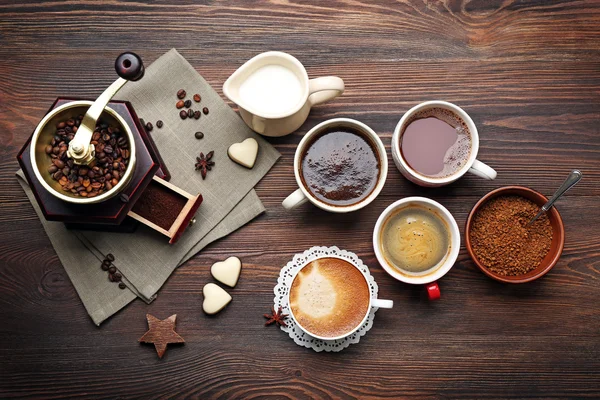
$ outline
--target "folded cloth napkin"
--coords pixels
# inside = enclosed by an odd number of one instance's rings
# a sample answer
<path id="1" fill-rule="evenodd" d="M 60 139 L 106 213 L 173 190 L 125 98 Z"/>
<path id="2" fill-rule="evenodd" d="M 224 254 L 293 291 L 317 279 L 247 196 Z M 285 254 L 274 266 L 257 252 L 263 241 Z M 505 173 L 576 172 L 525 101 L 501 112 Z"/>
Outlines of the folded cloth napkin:
<path id="1" fill-rule="evenodd" d="M 62 223 L 45 220 L 25 180 L 20 182 L 36 211 L 62 263 L 93 321 L 98 325 L 137 297 L 150 302 L 175 268 L 182 264 L 208 244 L 236 230 L 265 210 L 253 188 L 274 164 L 280 155 L 269 143 L 249 129 L 239 117 L 176 50 L 172 49 L 147 68 L 144 78 L 137 82 L 128 82 L 117 95 L 118 99 L 130 101 L 139 116 L 147 121 L 163 120 L 164 126 L 160 129 L 154 129 L 152 135 L 161 155 L 171 174 L 171 183 L 192 194 L 201 193 L 204 199 L 196 215 L 196 223 L 188 228 L 176 244 L 168 245 L 168 238 L 143 225 L 139 226 L 135 233 L 125 233 L 67 230 Z M 259 144 L 259 153 L 254 168 L 248 169 L 231 161 L 227 155 L 227 149 L 231 144 L 240 142 L 249 137 L 255 138 Z M 181 120 L 175 106 L 177 90 L 184 88 L 190 99 L 196 92 L 203 97 L 200 104 L 194 102 L 192 108 L 208 107 L 209 113 L 198 120 Z M 108 281 L 107 273 L 100 268 L 101 261 L 108 252 L 115 256 L 114 264 L 123 275 L 123 279 L 129 290 L 122 290 L 114 283 Z M 193 167 L 198 153 L 214 151 L 215 165 L 204 181 Z M 193 134 L 201 130 L 205 137 L 199 141 Z M 24 178 L 20 170 L 17 175 Z"/>

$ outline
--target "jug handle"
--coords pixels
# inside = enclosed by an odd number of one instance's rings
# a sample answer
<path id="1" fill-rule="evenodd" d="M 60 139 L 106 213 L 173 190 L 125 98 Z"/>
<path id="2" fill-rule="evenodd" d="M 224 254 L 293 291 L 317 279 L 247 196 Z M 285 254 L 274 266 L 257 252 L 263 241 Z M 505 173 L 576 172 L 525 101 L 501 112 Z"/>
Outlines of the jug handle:
<path id="1" fill-rule="evenodd" d="M 339 96 L 345 91 L 344 81 L 340 78 L 335 76 L 326 76 L 324 77 L 315 78 L 309 80 L 309 95 L 308 100 L 311 106 L 323 103 Z"/>

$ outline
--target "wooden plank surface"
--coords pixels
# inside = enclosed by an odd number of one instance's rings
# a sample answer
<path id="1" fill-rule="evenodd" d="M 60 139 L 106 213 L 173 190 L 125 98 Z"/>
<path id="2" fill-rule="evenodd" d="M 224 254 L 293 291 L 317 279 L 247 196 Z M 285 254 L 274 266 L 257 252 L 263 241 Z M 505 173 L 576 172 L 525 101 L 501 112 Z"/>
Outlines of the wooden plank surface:
<path id="1" fill-rule="evenodd" d="M 0 10 L 0 397 L 84 398 L 332 398 L 522 398 L 600 397 L 600 210 L 600 1 L 431 1 L 262 1 L 142 2 L 74 0 L 21 2 L 2 0 Z M 307 122 L 292 136 L 271 140 L 283 157 L 256 188 L 268 211 L 244 228 L 210 246 L 174 273 L 151 306 L 137 300 L 97 329 L 90 320 L 15 177 L 16 154 L 56 96 L 96 97 L 115 77 L 110 61 L 124 49 L 136 50 L 149 63 L 174 46 L 221 93 L 222 82 L 244 61 L 265 50 L 289 51 L 304 63 L 311 77 L 336 74 L 345 80 L 347 91 L 336 101 L 314 108 Z M 550 195 L 573 167 L 582 169 L 585 179 L 556 204 L 566 224 L 566 248 L 555 270 L 539 281 L 520 286 L 499 285 L 476 270 L 463 248 L 456 265 L 441 282 L 442 300 L 430 305 L 420 288 L 401 284 L 388 277 L 377 263 L 371 245 L 371 233 L 378 214 L 394 200 L 411 195 L 425 195 L 441 202 L 454 214 L 462 230 L 469 210 L 481 196 L 494 188 L 511 184 L 525 185 Z M 490 183 L 471 176 L 441 189 L 424 189 L 408 183 L 391 164 L 387 184 L 378 199 L 365 209 L 350 215 L 331 215 L 308 205 L 288 214 L 279 204 L 295 187 L 292 164 L 294 150 L 302 135 L 315 124 L 332 117 L 352 117 L 367 123 L 381 136 L 389 152 L 391 135 L 402 114 L 415 103 L 439 98 L 459 104 L 472 116 L 482 136 L 479 158 L 498 170 L 498 178 Z M 395 309 L 378 312 L 374 327 L 359 343 L 338 354 L 325 354 L 298 347 L 282 331 L 262 326 L 279 270 L 294 254 L 314 245 L 334 245 L 356 252 L 370 267 L 380 287 L 380 296 L 395 300 Z M 208 317 L 201 312 L 201 287 L 210 280 L 209 265 L 230 255 L 238 255 L 244 262 L 243 275 L 233 292 L 234 301 L 220 316 Z M 169 349 L 161 361 L 152 347 L 136 343 L 146 329 L 146 312 L 163 319 L 177 312 L 177 329 L 187 344 Z"/>

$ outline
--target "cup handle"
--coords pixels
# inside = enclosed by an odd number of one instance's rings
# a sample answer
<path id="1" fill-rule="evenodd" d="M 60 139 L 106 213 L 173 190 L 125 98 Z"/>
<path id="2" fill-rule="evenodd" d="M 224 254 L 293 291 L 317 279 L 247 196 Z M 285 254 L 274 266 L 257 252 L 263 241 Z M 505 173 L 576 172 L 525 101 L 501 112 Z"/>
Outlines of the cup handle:
<path id="1" fill-rule="evenodd" d="M 474 161 L 471 167 L 468 171 L 469 172 L 483 178 L 488 180 L 492 180 L 496 178 L 497 173 L 494 169 L 483 163 L 478 160 L 474 160 Z"/>
<path id="2" fill-rule="evenodd" d="M 297 189 L 285 199 L 283 200 L 282 205 L 286 210 L 291 210 L 307 202 L 308 198 L 304 194 L 301 189 Z"/>
<path id="3" fill-rule="evenodd" d="M 334 76 L 327 76 L 311 79 L 309 81 L 309 95 L 308 100 L 311 106 L 323 103 L 341 95 L 344 91 L 345 87 L 342 79 Z"/>
<path id="4" fill-rule="evenodd" d="M 389 309 L 393 308 L 393 302 L 392 300 L 378 299 L 372 299 L 372 307 L 385 308 Z"/>
<path id="5" fill-rule="evenodd" d="M 431 301 L 440 299 L 441 295 L 441 293 L 437 281 L 432 282 L 428 284 L 427 283 L 426 288 L 429 300 L 431 300 Z"/>

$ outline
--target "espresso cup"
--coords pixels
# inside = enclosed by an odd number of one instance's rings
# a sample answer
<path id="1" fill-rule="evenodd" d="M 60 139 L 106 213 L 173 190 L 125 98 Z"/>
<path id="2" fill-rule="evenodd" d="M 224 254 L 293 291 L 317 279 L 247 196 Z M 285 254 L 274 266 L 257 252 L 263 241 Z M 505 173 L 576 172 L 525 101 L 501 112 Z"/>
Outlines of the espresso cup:
<path id="1" fill-rule="evenodd" d="M 393 301 L 375 298 L 371 295 L 369 282 L 367 277 L 359 267 L 349 260 L 344 258 L 333 255 L 327 255 L 310 261 L 301 267 L 293 276 L 291 280 L 293 287 L 293 283 L 301 272 L 310 264 L 316 261 L 324 259 L 338 259 L 347 263 L 356 269 L 361 274 L 356 274 L 364 279 L 368 296 L 363 300 L 369 304 L 365 308 L 365 312 L 360 322 L 343 333 L 335 336 L 325 336 L 314 333 L 308 328 L 302 325 L 302 324 L 294 314 L 291 303 L 290 298 L 292 295 L 292 287 L 288 292 L 289 315 L 302 331 L 315 338 L 323 340 L 336 340 L 344 338 L 356 332 L 366 321 L 373 307 L 393 309 Z M 329 318 L 341 318 L 346 317 L 336 312 Z M 353 282 L 345 282 L 349 285 Z M 344 288 L 337 288 L 341 291 Z"/>
<path id="2" fill-rule="evenodd" d="M 396 127 L 392 137 L 392 154 L 395 165 L 402 174 L 405 177 L 412 182 L 422 186 L 431 187 L 437 187 L 445 185 L 455 181 L 468 172 L 488 180 L 492 180 L 496 178 L 497 174 L 495 170 L 487 165 L 476 159 L 479 147 L 479 137 L 477 129 L 473 121 L 467 113 L 459 107 L 451 103 L 443 101 L 426 101 L 412 108 L 403 115 Z M 424 175 L 420 173 L 411 167 L 406 160 L 401 151 L 401 144 L 403 132 L 410 123 L 413 122 L 412 118 L 416 113 L 425 111 L 433 108 L 441 108 L 449 111 L 457 116 L 464 121 L 470 135 L 471 145 L 471 151 L 466 161 L 462 167 L 450 175 L 438 178 Z"/>
<path id="3" fill-rule="evenodd" d="M 445 275 L 453 266 L 457 259 L 460 248 L 460 233 L 456 221 L 447 209 L 437 202 L 428 198 L 420 197 L 407 197 L 393 203 L 385 209 L 379 217 L 376 223 L 373 234 L 373 245 L 376 257 L 380 264 L 387 273 L 397 280 L 410 284 L 425 285 L 429 299 L 436 300 L 440 298 L 441 294 L 437 281 Z M 420 273 L 414 273 L 396 268 L 386 259 L 381 248 L 383 227 L 388 218 L 397 211 L 410 206 L 418 206 L 428 209 L 443 221 L 448 231 L 450 248 L 440 262 L 430 269 Z"/>
<path id="4" fill-rule="evenodd" d="M 309 201 L 318 207 L 324 210 L 336 213 L 344 213 L 358 210 L 364 207 L 373 201 L 381 191 L 384 185 L 387 176 L 388 168 L 387 156 L 385 148 L 381 140 L 375 132 L 365 124 L 356 120 L 345 118 L 338 118 L 325 121 L 312 128 L 301 140 L 296 150 L 294 160 L 294 173 L 299 188 L 285 199 L 282 204 L 285 209 L 291 210 Z M 304 154 L 306 149 L 312 142 L 313 138 L 327 130 L 335 128 L 346 128 L 359 133 L 370 143 L 379 161 L 379 172 L 376 184 L 369 194 L 369 195 L 355 203 L 347 205 L 333 205 L 315 197 L 306 187 L 301 175 L 301 168 Z"/>

